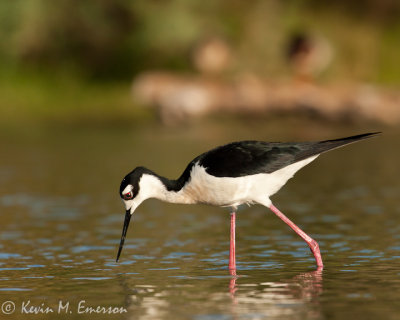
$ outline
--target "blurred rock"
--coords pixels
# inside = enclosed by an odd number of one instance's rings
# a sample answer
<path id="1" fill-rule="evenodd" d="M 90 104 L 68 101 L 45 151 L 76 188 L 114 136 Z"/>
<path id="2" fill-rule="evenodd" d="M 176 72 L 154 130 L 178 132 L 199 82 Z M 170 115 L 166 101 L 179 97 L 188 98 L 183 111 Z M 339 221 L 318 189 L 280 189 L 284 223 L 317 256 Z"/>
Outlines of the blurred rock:
<path id="1" fill-rule="evenodd" d="M 333 50 L 328 40 L 321 36 L 304 32 L 300 32 L 292 35 L 289 40 L 286 50 L 286 54 L 288 61 L 291 66 L 295 79 L 303 81 L 311 81 L 322 73 L 329 65 L 332 61 L 333 55 Z"/>
<path id="2" fill-rule="evenodd" d="M 185 75 L 163 72 L 147 72 L 137 77 L 134 81 L 132 89 L 135 100 L 141 104 L 156 108 L 164 124 L 171 124 L 218 112 L 254 115 L 266 115 L 274 113 L 292 113 L 297 112 L 312 113 L 328 120 L 337 121 L 345 120 L 350 121 L 368 120 L 388 124 L 395 124 L 400 122 L 400 94 L 395 91 L 386 90 L 370 85 L 359 84 L 338 86 L 338 85 L 323 86 L 305 82 L 271 83 L 254 75 L 248 74 L 228 82 L 195 75 Z"/>
<path id="3" fill-rule="evenodd" d="M 231 50 L 227 43 L 221 39 L 216 37 L 212 37 L 205 40 L 200 41 L 195 47 L 192 55 L 193 63 L 197 70 L 205 74 L 215 74 L 220 73 L 226 69 L 229 65 L 231 60 Z"/>

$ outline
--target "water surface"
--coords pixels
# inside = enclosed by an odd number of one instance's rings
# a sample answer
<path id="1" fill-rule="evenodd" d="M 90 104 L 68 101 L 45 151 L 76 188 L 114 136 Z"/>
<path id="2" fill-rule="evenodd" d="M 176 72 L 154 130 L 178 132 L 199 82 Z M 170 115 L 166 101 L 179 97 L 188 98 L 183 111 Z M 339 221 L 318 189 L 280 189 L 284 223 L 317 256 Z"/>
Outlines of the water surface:
<path id="1" fill-rule="evenodd" d="M 119 264 L 115 262 L 124 216 L 124 208 L 118 197 L 119 180 L 136 165 L 144 165 L 171 178 L 177 177 L 192 158 L 202 151 L 219 144 L 238 139 L 301 140 L 338 137 L 361 132 L 345 128 L 324 129 L 303 126 L 211 124 L 170 129 L 156 126 L 133 128 L 47 128 L 32 132 L 8 132 L 1 135 L 2 155 L 0 159 L 0 303 L 3 308 L 0 313 L 11 313 L 10 319 L 26 319 L 25 309 L 42 313 L 41 318 L 54 318 L 55 313 L 64 319 L 109 318 L 108 314 L 92 314 L 98 306 L 116 311 L 115 319 L 193 319 L 197 320 L 254 319 L 397 319 L 400 311 L 400 208 L 398 201 L 400 190 L 398 182 L 400 154 L 397 147 L 399 134 L 392 130 L 382 137 L 343 148 L 322 156 L 297 174 L 278 195 L 273 197 L 274 204 L 319 242 L 325 265 L 324 271 L 316 271 L 313 257 L 305 243 L 267 209 L 260 206 L 242 207 L 237 214 L 237 278 L 232 278 L 227 270 L 229 243 L 229 210 L 221 208 L 165 204 L 149 199 L 135 213 Z"/>

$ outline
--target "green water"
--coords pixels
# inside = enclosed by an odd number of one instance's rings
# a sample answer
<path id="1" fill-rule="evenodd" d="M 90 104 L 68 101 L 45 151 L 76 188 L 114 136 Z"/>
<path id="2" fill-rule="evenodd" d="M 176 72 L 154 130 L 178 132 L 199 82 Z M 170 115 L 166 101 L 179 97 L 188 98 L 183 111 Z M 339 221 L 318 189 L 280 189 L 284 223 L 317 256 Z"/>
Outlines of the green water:
<path id="1" fill-rule="evenodd" d="M 144 165 L 169 178 L 177 177 L 193 157 L 214 146 L 234 140 L 246 139 L 279 140 L 314 140 L 339 137 L 369 131 L 370 128 L 338 128 L 298 123 L 220 123 L 216 120 L 208 124 L 197 123 L 178 128 L 162 128 L 155 124 L 141 127 L 69 127 L 2 132 L 0 166 L 0 319 L 60 318 L 69 319 L 191 319 L 199 320 L 256 319 L 397 319 L 400 309 L 400 205 L 398 131 L 388 128 L 383 136 L 325 154 L 301 171 L 273 199 L 274 204 L 319 242 L 325 266 L 322 272 L 315 271 L 315 262 L 306 244 L 268 210 L 260 206 L 244 207 L 237 214 L 236 249 L 238 279 L 231 278 L 227 269 L 229 244 L 229 210 L 222 208 L 165 204 L 154 200 L 147 200 L 137 211 L 131 224 L 120 262 L 115 262 L 124 216 L 124 207 L 117 195 L 121 178 L 137 165 Z M 92 312 L 111 309 L 118 314 L 112 315 Z M 41 315 L 26 314 L 36 311 Z"/>

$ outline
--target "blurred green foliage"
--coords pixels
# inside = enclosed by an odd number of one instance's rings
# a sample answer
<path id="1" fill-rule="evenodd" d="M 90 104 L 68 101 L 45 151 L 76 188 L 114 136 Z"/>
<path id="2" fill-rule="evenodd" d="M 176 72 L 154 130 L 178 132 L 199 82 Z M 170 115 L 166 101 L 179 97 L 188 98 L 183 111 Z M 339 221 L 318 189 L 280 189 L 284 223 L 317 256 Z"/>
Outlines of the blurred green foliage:
<path id="1" fill-rule="evenodd" d="M 291 74 L 284 51 L 290 35 L 302 31 L 319 34 L 329 41 L 334 51 L 334 60 L 319 80 L 340 82 L 353 81 L 364 81 L 397 86 L 400 82 L 400 65 L 397 60 L 400 55 L 400 0 L 323 1 L 319 0 L 255 0 L 251 1 L 235 0 L 228 1 L 170 0 L 14 0 L 0 2 L 0 126 L 2 130 L 12 123 L 27 126 L 43 119 L 47 123 L 90 121 L 94 123 L 119 123 L 145 119 L 150 112 L 141 108 L 134 108 L 130 92 L 130 80 L 141 71 L 152 69 L 164 69 L 188 72 L 194 71 L 190 56 L 192 51 L 200 41 L 214 36 L 224 39 L 232 49 L 234 62 L 226 72 L 228 77 L 249 72 L 268 79 L 283 79 Z"/>
<path id="2" fill-rule="evenodd" d="M 113 125 L 120 126 L 126 124 L 130 126 L 134 126 L 146 119 L 151 119 L 151 114 L 149 109 L 134 107 L 130 93 L 130 83 L 121 81 L 93 82 L 64 72 L 43 76 L 33 72 L 23 73 L 14 73 L 0 74 L 0 133 L 9 129 L 23 129 L 28 132 L 39 125 L 69 126 L 82 124 L 96 126 Z"/>
<path id="3" fill-rule="evenodd" d="M 257 72 L 269 77 L 275 77 L 288 71 L 281 53 L 289 35 L 298 30 L 305 30 L 322 34 L 332 43 L 335 51 L 335 61 L 327 76 L 334 79 L 353 79 L 391 83 L 398 83 L 400 79 L 400 69 L 397 58 L 400 54 L 400 2 L 395 0 L 322 1 L 314 0 L 258 0 L 250 1 L 159 0 L 15 0 L 0 2 L 0 63 L 1 69 L 35 67 L 41 70 L 68 70 L 86 77 L 110 79 L 129 79 L 137 72 L 150 68 L 165 68 L 179 70 L 191 70 L 189 55 L 191 50 L 198 41 L 208 36 L 217 35 L 227 40 L 232 47 L 236 58 L 235 70 Z"/>

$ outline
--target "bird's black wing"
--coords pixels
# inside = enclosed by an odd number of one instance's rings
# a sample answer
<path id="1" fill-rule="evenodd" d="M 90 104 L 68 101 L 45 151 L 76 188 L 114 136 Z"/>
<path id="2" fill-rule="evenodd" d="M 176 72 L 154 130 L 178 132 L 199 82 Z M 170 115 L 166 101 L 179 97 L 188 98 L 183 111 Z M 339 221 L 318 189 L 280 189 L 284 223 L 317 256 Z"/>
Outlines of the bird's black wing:
<path id="1" fill-rule="evenodd" d="M 291 164 L 338 147 L 370 137 L 376 133 L 368 133 L 360 135 L 333 140 L 329 140 L 317 142 L 297 142 L 291 143 L 248 141 L 235 142 L 216 148 L 205 153 L 194 159 L 192 163 L 197 162 L 206 169 L 207 173 L 219 177 L 237 177 L 261 173 L 271 173 Z"/>
<path id="2" fill-rule="evenodd" d="M 207 173 L 217 177 L 237 177 L 261 173 L 271 173 L 292 163 L 296 162 L 299 153 L 303 153 L 310 148 L 309 143 L 273 143 L 254 141 L 242 141 L 228 144 L 214 149 L 204 154 L 199 157 L 199 164 L 206 169 Z"/>

